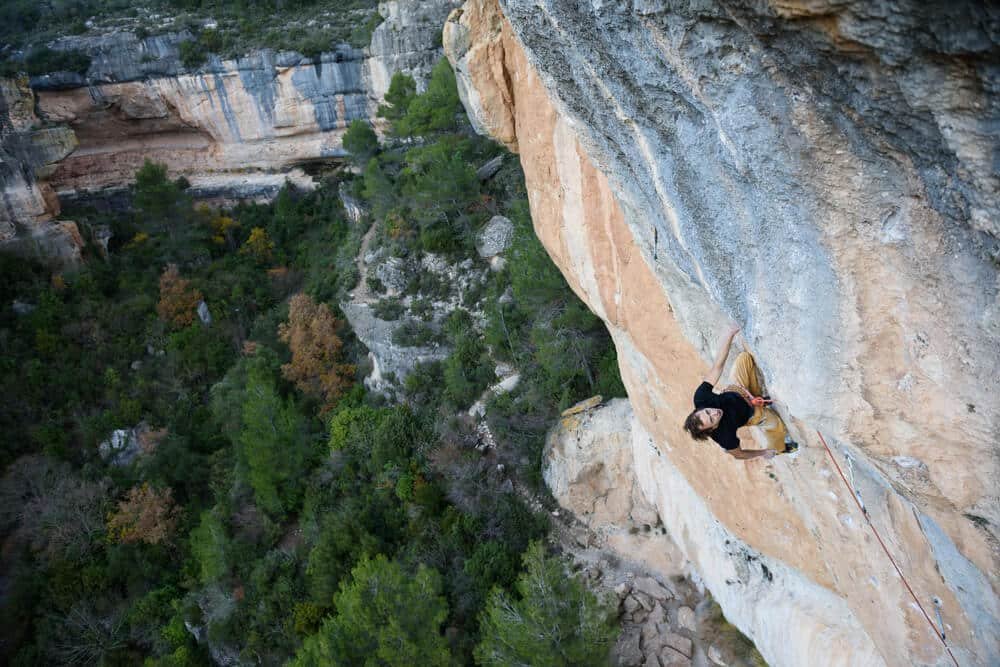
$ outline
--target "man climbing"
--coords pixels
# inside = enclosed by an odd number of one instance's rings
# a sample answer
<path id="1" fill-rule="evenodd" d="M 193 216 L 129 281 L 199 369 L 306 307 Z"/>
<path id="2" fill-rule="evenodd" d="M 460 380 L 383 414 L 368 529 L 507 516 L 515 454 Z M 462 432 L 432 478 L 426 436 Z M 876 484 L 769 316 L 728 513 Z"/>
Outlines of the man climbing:
<path id="1" fill-rule="evenodd" d="M 764 396 L 763 385 L 759 370 L 751 354 L 743 350 L 737 357 L 732 368 L 732 383 L 719 394 L 713 393 L 713 388 L 719 381 L 734 338 L 740 331 L 740 327 L 733 327 L 724 338 L 713 365 L 694 394 L 694 410 L 685 421 L 684 428 L 697 440 L 712 439 L 737 459 L 772 458 L 778 453 L 793 452 L 797 449 L 797 444 L 788 438 L 786 426 L 779 415 L 766 405 L 772 402 Z M 745 425 L 760 426 L 766 437 L 768 448 L 761 450 L 741 450 L 737 429 Z"/>

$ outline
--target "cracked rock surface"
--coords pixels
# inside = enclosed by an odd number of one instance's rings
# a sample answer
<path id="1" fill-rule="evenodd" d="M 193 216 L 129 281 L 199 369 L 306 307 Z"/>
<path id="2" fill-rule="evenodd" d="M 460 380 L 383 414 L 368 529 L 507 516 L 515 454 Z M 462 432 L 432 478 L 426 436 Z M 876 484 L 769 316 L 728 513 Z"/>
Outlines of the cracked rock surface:
<path id="1" fill-rule="evenodd" d="M 733 623 L 752 638 L 770 664 L 936 665 L 951 661 L 868 530 L 815 434 L 821 429 L 858 489 L 877 527 L 926 607 L 939 596 L 950 643 L 960 663 L 984 665 L 1000 662 L 1000 569 L 997 437 L 1000 430 L 1000 333 L 997 177 L 991 161 L 998 148 L 998 23 L 995 10 L 979 3 L 855 2 L 674 2 L 572 3 L 555 0 L 469 0 L 444 26 L 445 49 L 458 74 L 462 98 L 476 126 L 520 154 L 536 233 L 572 286 L 610 328 L 637 425 L 646 436 L 631 441 L 639 483 L 670 533 Z M 721 332 L 733 320 L 743 326 L 742 345 L 753 352 L 802 449 L 796 456 L 746 464 L 687 436 L 680 427 Z"/>

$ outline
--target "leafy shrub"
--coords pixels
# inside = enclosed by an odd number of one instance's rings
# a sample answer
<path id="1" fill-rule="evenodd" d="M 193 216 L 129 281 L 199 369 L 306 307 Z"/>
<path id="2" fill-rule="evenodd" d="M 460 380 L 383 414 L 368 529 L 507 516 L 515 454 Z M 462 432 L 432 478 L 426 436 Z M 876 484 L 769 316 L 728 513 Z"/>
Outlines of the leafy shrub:
<path id="1" fill-rule="evenodd" d="M 406 105 L 406 112 L 394 124 L 394 132 L 405 137 L 453 130 L 457 128 L 459 115 L 462 109 L 454 73 L 448 61 L 443 58 L 434 66 L 425 94 L 410 98 L 407 97 L 408 85 L 404 80 L 399 87 L 399 100 Z M 396 102 L 394 97 L 392 110 L 396 111 Z"/>
<path id="2" fill-rule="evenodd" d="M 407 320 L 399 327 L 393 331 L 392 340 L 396 345 L 407 347 L 423 347 L 442 342 L 442 337 L 430 326 L 426 324 L 412 320 Z"/>
<path id="3" fill-rule="evenodd" d="M 74 72 L 80 74 L 85 74 L 91 65 L 91 57 L 81 52 L 73 50 L 55 50 L 44 46 L 33 50 L 29 53 L 25 61 L 25 68 L 29 75 L 36 76 L 53 72 L 62 71 Z"/>
<path id="4" fill-rule="evenodd" d="M 197 39 L 184 41 L 179 44 L 180 59 L 183 66 L 188 69 L 195 69 L 203 65 L 211 53 L 220 53 L 224 47 L 224 40 L 222 35 L 218 30 L 210 29 L 200 30 Z"/>
<path id="5" fill-rule="evenodd" d="M 378 116 L 394 121 L 398 121 L 405 116 L 411 102 L 416 96 L 416 83 L 412 77 L 398 70 L 393 76 L 388 89 L 384 97 L 385 104 L 380 105 L 377 112 Z"/>
<path id="6" fill-rule="evenodd" d="M 190 535 L 190 543 L 191 551 L 199 566 L 200 578 L 203 583 L 209 583 L 219 580 L 228 570 L 228 560 L 229 540 L 222 522 L 214 511 L 206 511 L 201 514 L 200 522 Z"/>
<path id="7" fill-rule="evenodd" d="M 360 119 L 353 120 L 342 138 L 344 149 L 350 153 L 352 161 L 359 165 L 366 165 L 378 150 L 378 138 L 367 121 Z"/>
<path id="8" fill-rule="evenodd" d="M 403 314 L 405 308 L 398 298 L 384 298 L 375 303 L 372 307 L 372 309 L 376 317 L 385 321 L 395 321 Z"/>
<path id="9" fill-rule="evenodd" d="M 449 342 L 453 347 L 453 351 L 445 361 L 443 367 L 445 397 L 459 407 L 468 407 L 489 384 L 494 377 L 492 366 L 485 347 L 471 325 L 471 318 L 465 311 L 457 310 L 452 313 L 446 325 Z"/>

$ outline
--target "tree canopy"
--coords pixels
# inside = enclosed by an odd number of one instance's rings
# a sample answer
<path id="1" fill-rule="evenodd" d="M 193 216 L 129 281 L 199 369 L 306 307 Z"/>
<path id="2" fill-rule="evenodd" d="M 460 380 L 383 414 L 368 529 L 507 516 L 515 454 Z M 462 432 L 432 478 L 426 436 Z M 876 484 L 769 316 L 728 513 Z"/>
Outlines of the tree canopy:
<path id="1" fill-rule="evenodd" d="M 412 576 L 398 563 L 380 555 L 373 559 L 363 558 L 352 571 L 350 582 L 343 585 L 334 599 L 335 615 L 323 623 L 318 633 L 307 639 L 291 666 L 298 667 L 353 666 L 380 667 L 447 666 L 452 658 L 440 628 L 449 613 L 443 593 L 440 574 L 421 564 Z"/>
<path id="2" fill-rule="evenodd" d="M 520 597 L 514 598 L 504 590 L 498 589 L 491 594 L 481 622 L 482 640 L 475 650 L 477 664 L 497 667 L 518 664 L 539 667 L 602 667 L 607 664 L 610 649 L 617 634 L 612 609 L 598 600 L 578 579 L 568 576 L 560 559 L 546 556 L 542 543 L 534 542 L 524 554 L 524 571 L 514 584 Z"/>

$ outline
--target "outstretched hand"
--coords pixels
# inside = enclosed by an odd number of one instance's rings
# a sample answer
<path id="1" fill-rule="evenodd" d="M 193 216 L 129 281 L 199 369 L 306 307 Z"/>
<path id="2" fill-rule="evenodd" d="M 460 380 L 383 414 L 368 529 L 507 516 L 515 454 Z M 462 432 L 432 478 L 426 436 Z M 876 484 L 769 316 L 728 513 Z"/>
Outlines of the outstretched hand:
<path id="1" fill-rule="evenodd" d="M 732 325 L 728 333 L 728 337 L 731 339 L 735 337 L 741 330 L 741 326 L 737 325 Z"/>

